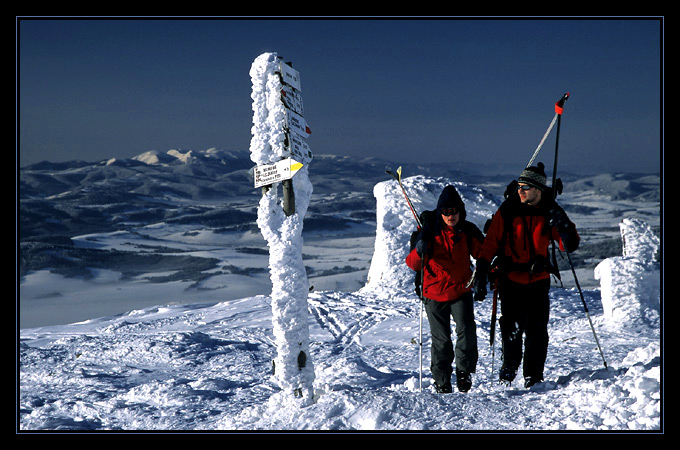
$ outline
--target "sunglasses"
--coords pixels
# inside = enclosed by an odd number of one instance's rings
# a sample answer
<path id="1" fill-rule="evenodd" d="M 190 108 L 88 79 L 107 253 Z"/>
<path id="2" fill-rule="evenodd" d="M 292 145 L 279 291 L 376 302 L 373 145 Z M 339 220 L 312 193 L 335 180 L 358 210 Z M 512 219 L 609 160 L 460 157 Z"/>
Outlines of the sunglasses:
<path id="1" fill-rule="evenodd" d="M 517 189 L 527 191 L 533 188 L 533 186 L 529 185 L 518 185 Z"/>
<path id="2" fill-rule="evenodd" d="M 441 214 L 445 216 L 449 216 L 458 214 L 459 213 L 458 209 L 454 208 L 445 208 L 441 210 Z"/>

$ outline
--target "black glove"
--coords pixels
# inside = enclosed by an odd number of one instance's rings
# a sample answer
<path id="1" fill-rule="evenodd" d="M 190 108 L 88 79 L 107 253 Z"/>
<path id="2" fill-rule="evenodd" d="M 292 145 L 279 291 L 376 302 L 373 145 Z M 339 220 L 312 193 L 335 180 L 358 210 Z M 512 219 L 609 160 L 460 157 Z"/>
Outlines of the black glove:
<path id="1" fill-rule="evenodd" d="M 421 260 L 427 251 L 427 243 L 424 239 L 420 239 L 416 242 L 415 247 L 415 249 L 417 253 L 421 258 Z"/>
<path id="2" fill-rule="evenodd" d="M 576 235 L 566 214 L 562 208 L 556 206 L 548 211 L 549 224 L 557 230 L 559 234 L 567 252 L 571 253 L 578 248 L 579 240 Z"/>
<path id="3" fill-rule="evenodd" d="M 487 294 L 487 290 L 486 286 L 488 282 L 488 277 L 489 269 L 490 265 L 488 261 L 482 259 L 478 259 L 477 262 L 474 281 L 473 280 L 474 300 L 481 301 L 485 298 Z"/>
<path id="4" fill-rule="evenodd" d="M 549 222 L 550 226 L 555 227 L 559 232 L 563 232 L 567 230 L 570 223 L 568 218 L 565 212 L 562 208 L 558 207 L 554 207 L 548 211 Z"/>

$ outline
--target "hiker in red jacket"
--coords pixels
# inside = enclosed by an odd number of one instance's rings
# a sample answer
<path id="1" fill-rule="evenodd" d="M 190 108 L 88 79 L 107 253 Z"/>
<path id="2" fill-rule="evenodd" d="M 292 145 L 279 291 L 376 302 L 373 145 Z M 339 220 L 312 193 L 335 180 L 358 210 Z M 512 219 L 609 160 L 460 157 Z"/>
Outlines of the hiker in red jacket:
<path id="1" fill-rule="evenodd" d="M 543 380 L 543 373 L 549 339 L 548 335 L 550 274 L 557 272 L 549 257 L 549 248 L 553 240 L 559 244 L 560 249 L 571 253 L 578 247 L 580 239 L 575 226 L 568 218 L 565 212 L 554 200 L 552 189 L 546 186 L 546 177 L 543 163 L 524 169 L 517 181 L 516 187 L 495 213 L 488 228 L 484 243 L 479 255 L 475 283 L 476 291 L 484 291 L 491 263 L 496 256 L 494 273 L 498 276 L 498 292 L 501 302 L 501 313 L 500 324 L 502 341 L 503 361 L 499 377 L 502 382 L 511 383 L 514 379 L 523 357 L 523 372 L 526 388 Z M 522 338 L 525 333 L 524 356 L 522 349 Z"/>
<path id="2" fill-rule="evenodd" d="M 472 276 L 470 255 L 478 255 L 484 237 L 475 225 L 467 221 L 464 203 L 455 188 L 450 185 L 444 188 L 439 198 L 436 211 L 426 211 L 421 216 L 423 226 L 415 240 L 413 248 L 406 259 L 406 264 L 417 273 L 421 271 L 425 259 L 424 276 L 422 284 L 422 296 L 430 327 L 432 340 L 431 351 L 431 369 L 437 392 L 447 393 L 452 391 L 451 384 L 452 367 L 455 355 L 457 388 L 462 392 L 467 392 L 471 386 L 471 373 L 475 372 L 478 357 L 476 327 L 474 318 L 472 290 L 466 285 Z M 454 319 L 457 338 L 454 352 L 451 336 L 451 315 Z"/>

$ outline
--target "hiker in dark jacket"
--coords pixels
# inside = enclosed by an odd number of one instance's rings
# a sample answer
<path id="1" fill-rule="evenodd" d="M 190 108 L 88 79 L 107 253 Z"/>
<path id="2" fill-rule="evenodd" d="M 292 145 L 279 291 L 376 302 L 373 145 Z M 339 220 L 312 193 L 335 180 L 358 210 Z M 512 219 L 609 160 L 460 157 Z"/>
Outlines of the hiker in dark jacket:
<path id="1" fill-rule="evenodd" d="M 542 381 L 549 339 L 548 335 L 550 274 L 556 271 L 549 259 L 549 247 L 553 240 L 559 244 L 560 249 L 571 253 L 578 247 L 580 239 L 575 226 L 568 218 L 563 209 L 555 202 L 552 189 L 547 186 L 543 163 L 524 169 L 513 190 L 491 220 L 477 263 L 475 286 L 482 290 L 487 281 L 491 261 L 496 257 L 495 265 L 498 276 L 498 293 L 501 303 L 501 315 L 500 324 L 502 341 L 503 361 L 499 377 L 502 382 L 512 383 L 523 358 L 523 372 L 526 388 Z M 525 333 L 524 356 L 522 349 L 522 340 Z"/>
<path id="2" fill-rule="evenodd" d="M 452 367 L 455 355 L 457 388 L 462 392 L 467 392 L 471 386 L 471 373 L 475 372 L 478 356 L 476 330 L 473 307 L 473 297 L 470 287 L 466 286 L 472 275 L 470 256 L 476 257 L 481 248 L 484 236 L 475 225 L 467 221 L 464 203 L 455 188 L 450 185 L 444 188 L 439 198 L 436 211 L 422 213 L 431 213 L 432 220 L 423 220 L 423 226 L 415 241 L 414 247 L 405 260 L 410 269 L 420 272 L 425 260 L 422 284 L 423 300 L 430 327 L 432 340 L 431 351 L 431 369 L 437 391 L 443 393 L 452 391 L 451 383 Z M 455 353 L 451 336 L 451 315 L 455 321 L 456 337 Z"/>

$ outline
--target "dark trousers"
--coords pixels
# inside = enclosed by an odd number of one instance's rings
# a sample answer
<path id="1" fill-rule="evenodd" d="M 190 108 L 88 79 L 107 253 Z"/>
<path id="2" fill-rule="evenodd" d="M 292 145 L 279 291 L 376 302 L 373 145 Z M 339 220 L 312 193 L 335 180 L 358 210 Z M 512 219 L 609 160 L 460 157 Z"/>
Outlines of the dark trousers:
<path id="1" fill-rule="evenodd" d="M 440 386 L 451 381 L 452 367 L 455 355 L 456 369 L 468 372 L 475 372 L 478 357 L 476 327 L 473 308 L 473 298 L 471 293 L 467 293 L 455 300 L 443 302 L 426 299 L 424 301 L 431 332 L 431 369 L 434 380 Z M 456 338 L 455 353 L 451 337 L 451 315 L 455 323 Z"/>
<path id="2" fill-rule="evenodd" d="M 503 367 L 517 371 L 522 361 L 522 339 L 524 334 L 524 352 L 523 375 L 529 377 L 543 378 L 543 371 L 545 363 L 549 338 L 548 333 L 549 310 L 550 306 L 549 297 L 550 279 L 541 280 L 530 284 L 523 284 L 515 283 L 506 279 L 501 279 L 499 285 L 499 292 L 502 316 L 499 320 L 501 330 L 503 358 Z"/>

